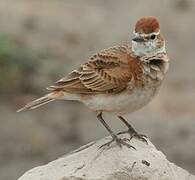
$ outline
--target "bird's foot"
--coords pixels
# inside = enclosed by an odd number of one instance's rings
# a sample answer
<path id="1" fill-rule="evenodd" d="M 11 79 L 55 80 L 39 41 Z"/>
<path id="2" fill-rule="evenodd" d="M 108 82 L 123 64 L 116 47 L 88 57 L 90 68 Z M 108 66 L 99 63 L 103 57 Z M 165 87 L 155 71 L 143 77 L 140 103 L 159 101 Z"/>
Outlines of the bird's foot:
<path id="1" fill-rule="evenodd" d="M 111 144 L 111 143 L 115 141 L 117 145 L 121 148 L 122 148 L 122 145 L 126 146 L 126 147 L 135 149 L 135 150 L 137 149 L 133 146 L 127 143 L 126 141 L 131 141 L 129 139 L 125 138 L 118 138 L 117 136 L 113 136 L 111 141 L 108 142 L 100 146 L 100 148 L 107 146 L 109 147 Z"/>
<path id="2" fill-rule="evenodd" d="M 127 131 L 119 132 L 117 135 L 128 133 L 130 136 L 130 140 L 133 138 L 135 138 L 142 141 L 142 142 L 146 142 L 144 143 L 148 144 L 147 139 L 146 141 L 147 136 L 142 134 L 137 133 L 134 129 L 132 132 L 132 129 L 130 129 Z"/>
<path id="3" fill-rule="evenodd" d="M 140 134 L 136 132 L 133 133 L 132 134 L 131 132 L 130 137 L 131 135 L 130 140 L 133 138 L 137 138 L 136 139 L 140 140 L 145 143 L 148 144 L 147 139 L 146 140 L 147 136 L 146 135 Z"/>

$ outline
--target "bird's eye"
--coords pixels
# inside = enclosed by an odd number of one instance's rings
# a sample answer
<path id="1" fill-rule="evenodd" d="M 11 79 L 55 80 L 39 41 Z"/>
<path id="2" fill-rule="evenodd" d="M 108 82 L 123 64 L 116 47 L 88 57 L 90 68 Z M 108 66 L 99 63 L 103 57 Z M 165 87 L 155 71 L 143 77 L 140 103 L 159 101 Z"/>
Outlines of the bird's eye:
<path id="1" fill-rule="evenodd" d="M 153 41 L 156 37 L 156 35 L 151 35 L 152 36 L 150 37 Z"/>

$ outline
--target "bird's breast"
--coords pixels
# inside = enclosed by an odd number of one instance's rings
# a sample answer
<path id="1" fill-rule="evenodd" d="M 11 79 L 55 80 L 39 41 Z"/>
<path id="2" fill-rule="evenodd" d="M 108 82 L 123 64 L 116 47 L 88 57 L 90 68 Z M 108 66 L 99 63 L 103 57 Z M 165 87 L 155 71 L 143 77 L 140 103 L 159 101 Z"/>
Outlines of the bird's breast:
<path id="1" fill-rule="evenodd" d="M 129 92 L 127 90 L 119 94 L 112 95 L 102 94 L 94 95 L 89 97 L 82 100 L 82 102 L 86 105 L 91 109 L 95 111 L 116 112 L 114 113 L 120 114 L 124 114 L 132 112 L 137 110 L 141 108 L 151 101 L 152 98 L 157 94 L 158 88 L 154 88 L 136 89 L 136 90 Z"/>

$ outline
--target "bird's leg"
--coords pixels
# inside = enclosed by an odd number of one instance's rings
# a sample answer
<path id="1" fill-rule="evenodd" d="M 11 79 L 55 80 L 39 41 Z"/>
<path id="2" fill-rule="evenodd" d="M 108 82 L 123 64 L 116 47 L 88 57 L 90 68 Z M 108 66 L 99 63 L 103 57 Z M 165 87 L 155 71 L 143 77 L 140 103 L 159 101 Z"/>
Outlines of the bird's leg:
<path id="1" fill-rule="evenodd" d="M 123 144 L 124 145 L 128 147 L 128 148 L 132 148 L 134 149 L 136 148 L 125 142 L 127 139 L 121 139 L 117 137 L 108 125 L 104 120 L 102 116 L 102 112 L 98 112 L 97 115 L 98 120 L 101 122 L 108 131 L 112 137 L 112 140 L 100 146 L 101 149 L 103 146 L 109 146 L 112 142 L 116 141 L 117 145 L 119 145 L 121 148 Z"/>
<path id="2" fill-rule="evenodd" d="M 140 134 L 126 121 L 122 116 L 118 116 L 119 119 L 128 127 L 128 131 L 125 131 L 129 133 L 131 137 L 130 136 L 130 140 L 135 137 L 136 138 L 142 141 L 147 143 L 148 145 L 147 139 L 146 141 L 147 136 L 142 134 Z M 118 134 L 122 134 L 126 132 L 120 132 L 122 133 L 118 133 Z"/>

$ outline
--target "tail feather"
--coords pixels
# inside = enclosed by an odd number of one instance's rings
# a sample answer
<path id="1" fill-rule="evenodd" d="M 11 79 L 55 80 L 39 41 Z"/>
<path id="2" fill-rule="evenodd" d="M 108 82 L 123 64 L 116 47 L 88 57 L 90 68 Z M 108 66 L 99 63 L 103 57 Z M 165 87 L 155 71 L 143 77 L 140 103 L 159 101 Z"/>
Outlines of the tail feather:
<path id="1" fill-rule="evenodd" d="M 26 110 L 34 109 L 50 102 L 55 100 L 54 96 L 53 95 L 55 94 L 51 93 L 49 94 L 48 94 L 42 97 L 31 102 L 27 104 L 23 107 L 20 109 L 16 111 L 19 112 Z"/>

